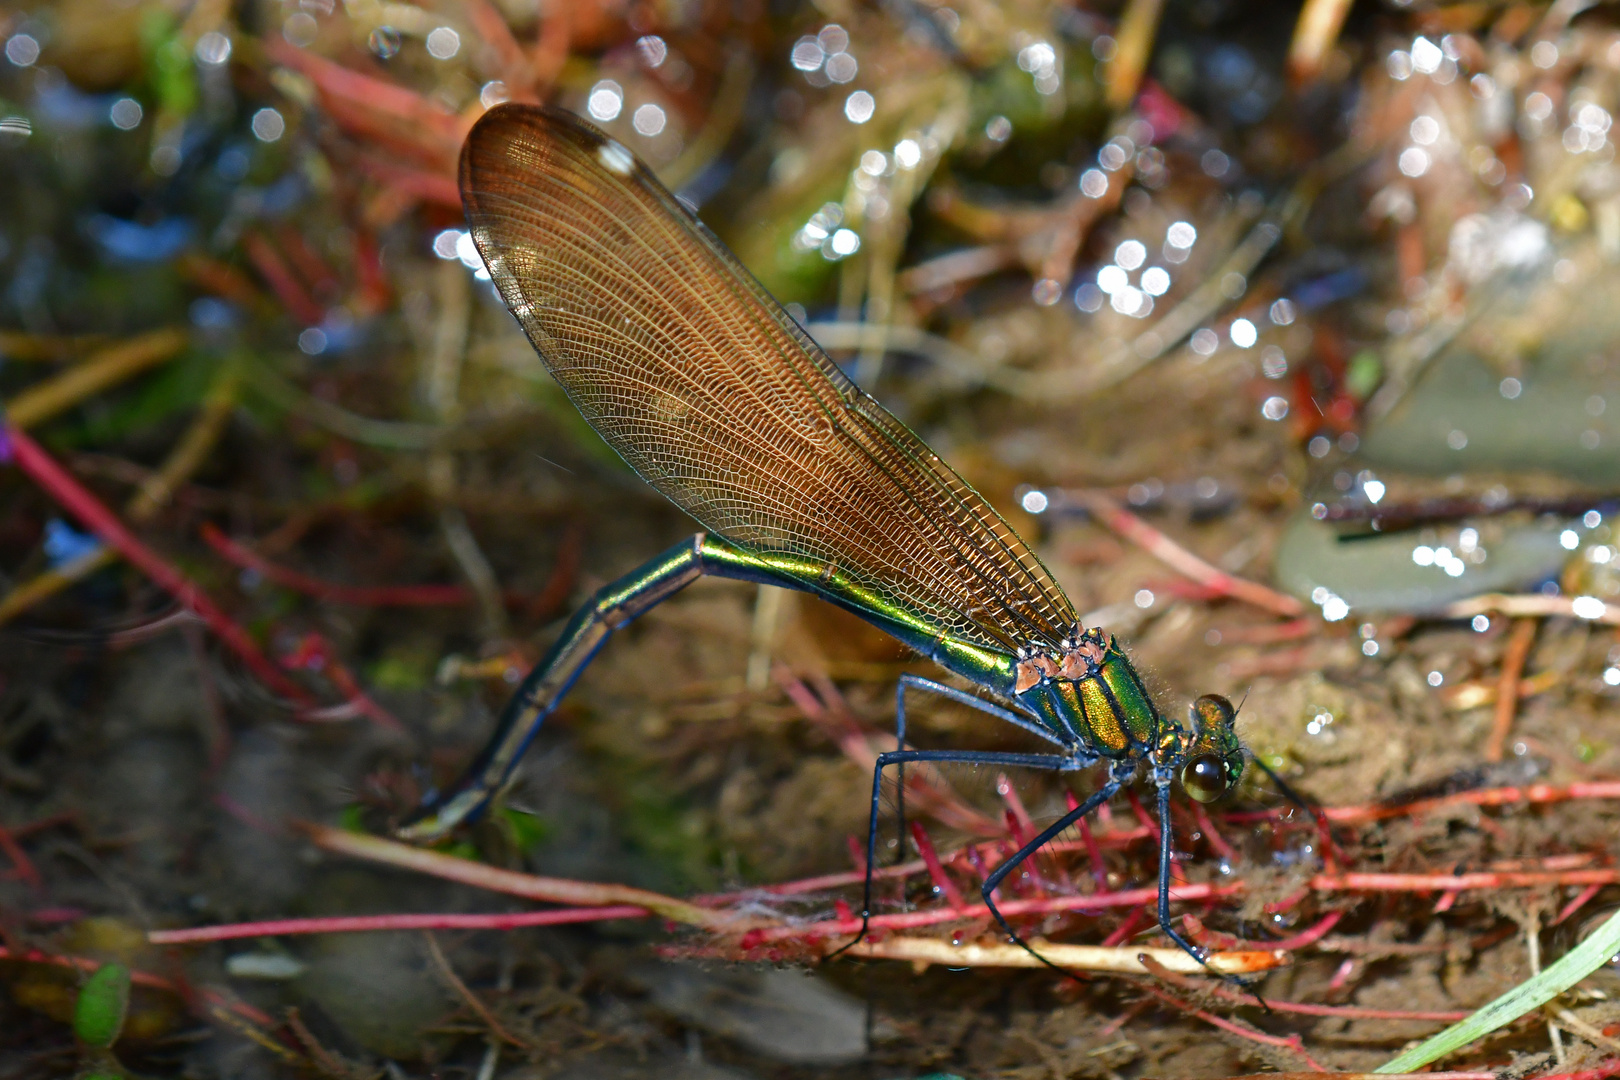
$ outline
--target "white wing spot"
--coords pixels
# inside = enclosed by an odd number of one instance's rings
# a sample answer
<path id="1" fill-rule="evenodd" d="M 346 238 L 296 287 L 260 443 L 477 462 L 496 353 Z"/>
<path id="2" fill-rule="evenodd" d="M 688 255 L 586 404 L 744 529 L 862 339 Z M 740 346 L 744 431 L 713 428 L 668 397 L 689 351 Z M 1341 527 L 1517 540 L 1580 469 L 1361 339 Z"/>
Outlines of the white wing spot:
<path id="1" fill-rule="evenodd" d="M 599 157 L 602 163 L 610 172 L 620 176 L 627 176 L 631 173 L 634 163 L 634 158 L 628 149 L 616 142 L 611 140 L 604 143 L 599 150 Z"/>

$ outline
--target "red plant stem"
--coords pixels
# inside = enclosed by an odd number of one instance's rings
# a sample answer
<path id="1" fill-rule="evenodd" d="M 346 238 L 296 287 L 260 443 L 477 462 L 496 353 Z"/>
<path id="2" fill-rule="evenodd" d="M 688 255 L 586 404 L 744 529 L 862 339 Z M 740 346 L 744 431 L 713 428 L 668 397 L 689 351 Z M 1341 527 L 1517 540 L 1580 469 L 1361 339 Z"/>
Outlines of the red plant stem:
<path id="1" fill-rule="evenodd" d="M 1315 943 L 1325 937 L 1343 917 L 1344 912 L 1330 912 L 1311 927 L 1291 937 L 1270 941 L 1243 939 L 1234 935 L 1207 930 L 1201 921 L 1190 913 L 1182 917 L 1189 936 L 1197 943 L 1208 943 L 1217 948 L 1229 950 L 1279 950 L 1290 951 L 1304 948 Z"/>
<path id="2" fill-rule="evenodd" d="M 1239 857 L 1237 852 L 1219 831 L 1202 803 L 1191 801 L 1192 813 L 1199 830 L 1215 852 L 1225 859 L 1234 861 Z"/>
<path id="3" fill-rule="evenodd" d="M 1148 992 L 1178 1009 L 1215 1027 L 1244 1039 L 1266 1045 L 1286 1048 L 1298 1052 L 1314 1072 L 1324 1072 L 1328 1071 L 1312 1059 L 1304 1049 L 1300 1035 L 1275 1036 L 1238 1024 L 1197 1008 L 1156 987 L 1147 986 Z"/>
<path id="4" fill-rule="evenodd" d="M 1236 627 L 1218 630 L 1221 645 L 1253 644 L 1258 645 L 1274 644 L 1311 637 L 1318 631 L 1319 623 L 1310 618 L 1298 618 L 1286 622 Z"/>
<path id="5" fill-rule="evenodd" d="M 1459 875 L 1372 873 L 1321 874 L 1311 878 L 1310 887 L 1319 892 L 1356 891 L 1421 892 L 1557 885 L 1613 884 L 1620 881 L 1620 869 L 1595 869 L 1554 872 L 1479 872 Z"/>
<path id="6" fill-rule="evenodd" d="M 391 586 L 356 586 L 329 582 L 272 562 L 248 547 L 232 539 L 211 523 L 205 522 L 199 528 L 199 535 L 218 554 L 233 565 L 255 572 L 276 585 L 323 600 L 357 606 L 386 607 L 464 606 L 477 603 L 477 594 L 462 585 L 434 584 Z M 532 595 L 508 592 L 503 597 L 508 606 L 526 608 L 533 617 L 543 618 L 560 605 L 572 583 L 579 557 L 578 529 L 565 532 L 552 575 L 540 593 Z"/>
<path id="7" fill-rule="evenodd" d="M 773 678 L 803 715 L 813 723 L 853 761 L 869 773 L 876 765 L 877 755 L 865 731 L 848 711 L 830 680 L 818 681 L 818 688 L 827 702 L 818 699 L 790 669 L 778 663 L 773 669 Z M 906 795 L 908 804 L 926 812 L 945 825 L 977 835 L 998 837 L 1003 831 L 999 824 L 966 803 L 933 771 L 922 765 L 914 765 L 905 771 Z"/>
<path id="8" fill-rule="evenodd" d="M 1296 950 L 1314 944 L 1332 930 L 1343 917 L 1344 912 L 1331 912 L 1308 929 L 1290 937 L 1271 942 L 1257 942 L 1251 947 L 1287 950 Z"/>
<path id="9" fill-rule="evenodd" d="M 564 527 L 551 571 L 539 593 L 526 601 L 525 615 L 534 620 L 547 619 L 562 610 L 568 602 L 578 575 L 584 544 L 585 530 L 578 520 L 571 520 Z"/>
<path id="10" fill-rule="evenodd" d="M 44 882 L 37 868 L 18 842 L 13 832 L 0 824 L 0 851 L 4 852 L 15 868 L 18 878 L 37 891 L 43 888 Z"/>
<path id="11" fill-rule="evenodd" d="M 448 154 L 462 142 L 461 122 L 416 92 L 396 84 L 355 72 L 337 63 L 285 42 L 277 35 L 268 35 L 264 40 L 265 50 L 275 62 L 298 70 L 311 79 L 323 94 L 414 126 L 427 138 L 423 141 L 440 144 Z"/>
<path id="12" fill-rule="evenodd" d="M 1597 895 L 1604 886 L 1599 883 L 1592 883 L 1584 887 L 1557 915 L 1549 925 L 1558 925 L 1566 920 Z"/>
<path id="13" fill-rule="evenodd" d="M 314 706 L 314 699 L 276 667 L 243 628 L 229 618 L 204 592 L 182 572 L 138 539 L 117 515 L 54 460 L 33 439 L 15 427 L 7 424 L 2 431 L 15 461 L 24 472 L 66 510 L 193 613 L 230 647 L 259 679 L 278 694 L 302 706 Z"/>
<path id="14" fill-rule="evenodd" d="M 499 914 L 419 913 L 282 919 L 148 932 L 148 942 L 154 945 L 175 945 L 258 937 L 377 931 L 460 929 L 471 930 L 511 930 L 529 927 L 559 925 L 619 919 L 640 919 L 652 914 L 645 908 L 627 905 Z"/>
<path id="15" fill-rule="evenodd" d="M 406 732 L 405 726 L 390 712 L 367 694 L 349 669 L 333 658 L 329 658 L 324 672 L 333 685 L 361 713 L 386 730 L 398 733 Z"/>
<path id="16" fill-rule="evenodd" d="M 1033 832 L 1032 820 L 1015 787 L 1004 773 L 998 776 L 996 791 L 1002 798 L 1016 821 L 1023 835 L 1017 839 L 1020 846 L 1025 842 L 1025 838 Z"/>
<path id="17" fill-rule="evenodd" d="M 444 175 L 381 160 L 369 155 L 360 155 L 354 160 L 361 172 L 389 188 L 423 202 L 451 208 L 461 208 L 459 188 L 453 176 Z"/>
<path id="18" fill-rule="evenodd" d="M 317 302 L 308 295 L 282 257 L 265 237 L 256 232 L 249 232 L 243 238 L 242 243 L 249 260 L 292 318 L 303 326 L 320 325 L 326 313 Z"/>
<path id="19" fill-rule="evenodd" d="M 532 88 L 533 74 L 528 55 L 513 36 L 504 16 L 489 0 L 463 0 L 462 9 L 468 19 L 495 57 L 507 86 L 508 93 L 518 99 L 530 101 L 535 100 Z"/>
<path id="20" fill-rule="evenodd" d="M 1122 1029 L 1139 1014 L 1151 1006 L 1151 1002 L 1145 998 L 1134 1003 L 1126 1009 L 1117 1017 L 1099 1029 L 1098 1040 L 1106 1040 L 1116 1032 Z"/>
<path id="21" fill-rule="evenodd" d="M 782 887 L 768 887 L 767 891 L 778 892 L 779 888 L 793 892 L 801 891 L 798 887 L 810 883 L 803 891 L 814 891 L 839 885 L 852 883 L 864 879 L 866 868 L 865 851 L 857 837 L 852 834 L 845 836 L 851 861 L 855 868 L 854 874 L 844 873 L 827 875 Z M 903 868 L 913 867 L 913 863 L 904 863 L 887 868 L 889 874 L 894 875 Z M 884 874 L 883 868 L 873 872 L 874 878 Z M 712 899 L 721 899 L 730 894 L 722 894 Z"/>
<path id="22" fill-rule="evenodd" d="M 849 871 L 703 897 L 698 901 L 707 905 L 721 905 L 743 897 L 761 895 L 787 896 L 838 888 L 860 883 L 865 875 L 858 869 Z M 1056 853 L 1085 849 L 1092 860 L 1094 869 L 1100 864 L 1103 847 L 1122 847 L 1147 838 L 1149 834 L 1146 826 L 1094 834 L 1086 821 L 1078 823 L 1081 839 L 1077 841 L 1055 841 L 1044 850 Z M 1609 792 L 1587 790 L 1604 785 L 1575 785 L 1583 790 L 1539 788 L 1531 792 L 1540 801 L 1557 801 L 1564 798 L 1611 797 Z M 920 860 L 877 868 L 874 878 L 905 877 L 926 871 L 926 865 Z M 1271 914 L 1290 910 L 1311 893 L 1312 886 L 1308 885 L 1289 895 L 1265 905 L 1264 910 Z M 941 861 L 946 864 L 960 860 L 972 864 L 967 851 L 994 850 L 994 842 L 987 842 L 942 856 Z M 1228 813 L 1222 818 L 1230 823 L 1270 819 L 1280 812 Z M 1535 864 L 1547 869 L 1559 869 L 1570 856 L 1560 856 Z M 1326 808 L 1324 814 L 1330 819 L 1340 819 L 1343 808 Z M 1106 875 L 1098 874 L 1099 885 L 1106 894 Z M 1499 802 L 1515 802 L 1514 798 L 1499 798 Z M 1370 888 L 1380 891 L 1384 887 L 1374 883 Z M 861 848 L 858 839 L 852 851 Z M 1520 789 L 1499 789 L 1516 793 Z M 1611 795 L 1620 798 L 1619 789 Z M 851 859 L 859 863 L 858 855 Z"/>
<path id="23" fill-rule="evenodd" d="M 1590 1069 L 1564 1074 L 1556 1074 L 1543 1077 L 1538 1080 L 1600 1080 L 1620 1074 L 1620 1057 L 1605 1060 Z"/>
<path id="24" fill-rule="evenodd" d="M 987 882 L 991 871 L 985 862 L 980 845 L 970 845 L 965 852 L 967 861 L 972 870 L 982 884 Z M 992 897 L 1000 906 L 1003 899 L 1002 888 L 998 885 L 992 892 Z"/>
<path id="25" fill-rule="evenodd" d="M 309 244 L 300 231 L 289 225 L 284 225 L 276 231 L 276 238 L 281 250 L 308 286 L 319 296 L 335 297 L 341 289 L 341 284 L 335 273 L 325 261 Z"/>
<path id="26" fill-rule="evenodd" d="M 953 909 L 960 910 L 964 907 L 964 899 L 953 881 L 949 878 L 939 860 L 933 844 L 922 824 L 914 820 L 909 825 L 915 843 L 926 866 L 931 879 Z"/>
<path id="27" fill-rule="evenodd" d="M 362 314 L 377 314 L 387 309 L 392 293 L 382 263 L 376 239 L 367 228 L 355 228 L 352 242 L 358 280 L 356 304 Z"/>
<path id="28" fill-rule="evenodd" d="M 1402 1010 L 1343 1005 L 1331 1005 L 1286 1001 L 1267 998 L 1265 1003 L 1273 1012 L 1318 1016 L 1328 1016 L 1349 1019 L 1375 1019 L 1428 1021 L 1450 1023 L 1462 1020 L 1473 1013 L 1469 1010 Z M 1199 987 L 1221 998 L 1245 1005 L 1255 1005 L 1253 997 L 1220 987 Z M 1180 979 L 1177 985 L 1184 985 Z"/>
<path id="29" fill-rule="evenodd" d="M 1488 736 L 1483 756 L 1487 762 L 1500 762 L 1503 758 L 1504 750 L 1518 707 L 1520 680 L 1539 625 L 1535 618 L 1520 618 L 1515 622 L 1505 649 L 1497 689 L 1497 697 L 1492 728 Z"/>
<path id="30" fill-rule="evenodd" d="M 1132 936 L 1148 917 L 1148 911 L 1147 907 L 1141 907 L 1129 913 L 1125 919 L 1101 943 L 1102 948 L 1116 947 L 1122 944 Z"/>
<path id="31" fill-rule="evenodd" d="M 1264 905 L 1263 910 L 1270 915 L 1286 911 L 1294 907 L 1308 895 L 1310 890 L 1308 886 L 1299 889 L 1276 901 L 1270 902 Z"/>
<path id="32" fill-rule="evenodd" d="M 1142 803 L 1134 788 L 1129 788 L 1127 792 L 1127 798 L 1135 815 L 1142 824 L 1157 845 L 1160 841 L 1160 835 L 1159 826 L 1148 812 Z"/>
<path id="33" fill-rule="evenodd" d="M 1322 808 L 1321 813 L 1330 822 L 1361 823 L 1405 816 L 1418 816 L 1454 805 L 1496 806 L 1522 803 L 1541 804 L 1583 799 L 1620 799 L 1620 781 L 1592 781 L 1560 786 L 1544 784 L 1465 791 L 1426 800 L 1401 804 L 1378 803 Z M 1273 810 L 1232 812 L 1222 816 L 1229 823 L 1245 823 L 1273 818 L 1289 812 L 1286 808 Z"/>
<path id="34" fill-rule="evenodd" d="M 1108 887 L 1107 869 L 1101 848 L 1087 821 L 1083 818 L 1076 822 L 1091 865 L 1092 874 L 1099 890 L 1106 891 Z"/>
<path id="35" fill-rule="evenodd" d="M 788 882 L 705 896 L 698 901 L 709 905 L 723 904 L 735 898 L 759 895 L 795 895 L 858 884 L 864 880 L 864 846 L 859 839 L 850 836 L 852 861 L 858 869 Z M 1100 837 L 1093 836 L 1092 842 L 1100 856 L 1101 844 L 1119 848 L 1148 837 L 1146 828 L 1134 828 L 1117 832 L 1105 833 Z M 874 872 L 874 879 L 905 877 L 925 871 L 926 865 L 920 859 L 878 868 Z M 986 842 L 961 849 L 942 859 L 942 863 L 962 862 L 972 867 L 969 850 L 978 858 L 982 852 L 998 850 L 995 842 Z M 1055 841 L 1043 850 L 1055 853 L 1077 851 L 1087 847 L 1085 840 L 1077 841 Z M 1101 887 L 1106 891 L 1106 875 L 1100 878 Z"/>
<path id="36" fill-rule="evenodd" d="M 38 832 L 66 824 L 77 824 L 80 816 L 74 811 L 65 811 L 45 816 L 11 828 L 11 835 L 16 839 L 20 839 Z"/>
<path id="37" fill-rule="evenodd" d="M 997 907 L 1006 917 L 1102 908 L 1139 906 L 1156 902 L 1157 888 L 1150 886 L 1116 893 L 1021 899 L 998 901 Z M 956 912 L 940 909 L 873 915 L 869 921 L 870 928 L 876 930 L 907 929 L 963 919 L 990 919 L 989 909 L 983 904 L 974 904 Z M 826 919 L 790 926 L 765 927 L 752 932 L 752 940 L 757 944 L 796 938 L 818 938 L 856 932 L 862 925 L 860 918 Z M 1195 884 L 1171 891 L 1173 903 L 1239 895 L 1245 890 L 1241 883 L 1219 886 Z"/>
<path id="38" fill-rule="evenodd" d="M 458 585 L 355 586 L 331 583 L 273 563 L 230 538 L 211 523 L 204 522 L 199 529 L 199 535 L 217 553 L 236 566 L 256 572 L 272 583 L 321 599 L 360 606 L 453 606 L 473 603 L 477 598 L 471 589 Z"/>
<path id="39" fill-rule="evenodd" d="M 1255 582 L 1226 573 L 1195 555 L 1104 494 L 1093 491 L 1072 493 L 1099 521 L 1125 539 L 1141 547 L 1173 569 L 1220 594 L 1234 598 L 1289 618 L 1299 617 L 1306 610 L 1300 601 Z"/>

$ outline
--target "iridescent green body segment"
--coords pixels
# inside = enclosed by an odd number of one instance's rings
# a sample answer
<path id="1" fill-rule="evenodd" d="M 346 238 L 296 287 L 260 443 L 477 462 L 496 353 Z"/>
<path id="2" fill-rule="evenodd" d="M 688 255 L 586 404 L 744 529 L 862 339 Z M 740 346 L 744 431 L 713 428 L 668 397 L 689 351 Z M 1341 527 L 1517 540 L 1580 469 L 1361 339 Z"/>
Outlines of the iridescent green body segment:
<path id="1" fill-rule="evenodd" d="M 986 501 L 910 430 L 852 382 L 715 238 L 622 146 L 565 112 L 507 104 L 486 113 L 470 134 L 461 159 L 461 187 L 473 238 L 503 299 L 558 382 L 595 429 L 641 476 L 697 520 L 705 529 L 600 590 L 579 609 L 503 711 L 491 740 L 471 768 L 401 831 L 417 838 L 435 837 L 478 812 L 506 781 L 540 725 L 613 632 L 699 577 L 714 576 L 804 590 L 852 612 L 1007 706 L 916 676 L 903 676 L 897 700 L 898 748 L 880 756 L 874 780 L 868 866 L 872 866 L 882 769 L 912 761 L 969 761 L 1067 771 L 1105 763 L 1109 779 L 1083 804 L 990 876 L 984 893 L 1053 834 L 1146 770 L 1158 788 L 1168 844 L 1168 790 L 1177 769 L 1193 797 L 1210 800 L 1234 784 L 1244 765 L 1224 699 L 1200 698 L 1189 729 L 1161 714 L 1114 638 L 1080 626 L 1072 604 L 1034 553 Z M 942 694 L 1020 726 L 1057 750 L 1036 754 L 909 750 L 903 738 L 907 687 Z M 1161 871 L 1161 924 L 1179 942 L 1168 921 L 1168 846 Z"/>

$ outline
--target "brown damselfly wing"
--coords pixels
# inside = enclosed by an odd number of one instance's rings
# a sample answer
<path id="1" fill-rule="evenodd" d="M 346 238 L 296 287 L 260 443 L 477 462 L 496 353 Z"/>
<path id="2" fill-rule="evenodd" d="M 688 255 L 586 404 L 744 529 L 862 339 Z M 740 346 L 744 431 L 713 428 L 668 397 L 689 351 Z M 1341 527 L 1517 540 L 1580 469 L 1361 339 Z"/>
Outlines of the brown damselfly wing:
<path id="1" fill-rule="evenodd" d="M 907 428 L 848 378 L 729 252 L 628 150 L 593 127 L 561 110 L 506 103 L 486 113 L 469 134 L 460 163 L 460 182 L 471 231 L 496 285 L 546 365 L 589 422 L 637 473 L 712 532 L 750 551 L 793 554 L 840 568 L 885 605 L 919 616 L 958 640 L 1005 651 L 1024 645 L 1055 647 L 1076 626 L 1073 606 L 1036 556 L 989 504 Z"/>

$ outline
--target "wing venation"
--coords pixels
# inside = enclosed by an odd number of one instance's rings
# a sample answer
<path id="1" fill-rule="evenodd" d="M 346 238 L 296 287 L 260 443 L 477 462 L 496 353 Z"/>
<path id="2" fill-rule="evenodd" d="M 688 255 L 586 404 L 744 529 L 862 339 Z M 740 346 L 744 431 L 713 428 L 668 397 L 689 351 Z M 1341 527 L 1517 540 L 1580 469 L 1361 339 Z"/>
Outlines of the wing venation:
<path id="1" fill-rule="evenodd" d="M 1055 643 L 1075 625 L 1074 608 L 1035 555 L 988 503 L 899 421 L 853 384 L 719 242 L 619 145 L 567 112 L 506 104 L 488 112 L 474 128 L 461 155 L 461 187 L 473 236 L 498 287 L 547 366 L 585 417 L 640 475 L 710 530 L 747 549 L 796 554 L 840 567 L 873 593 L 966 641 L 993 648 Z"/>

